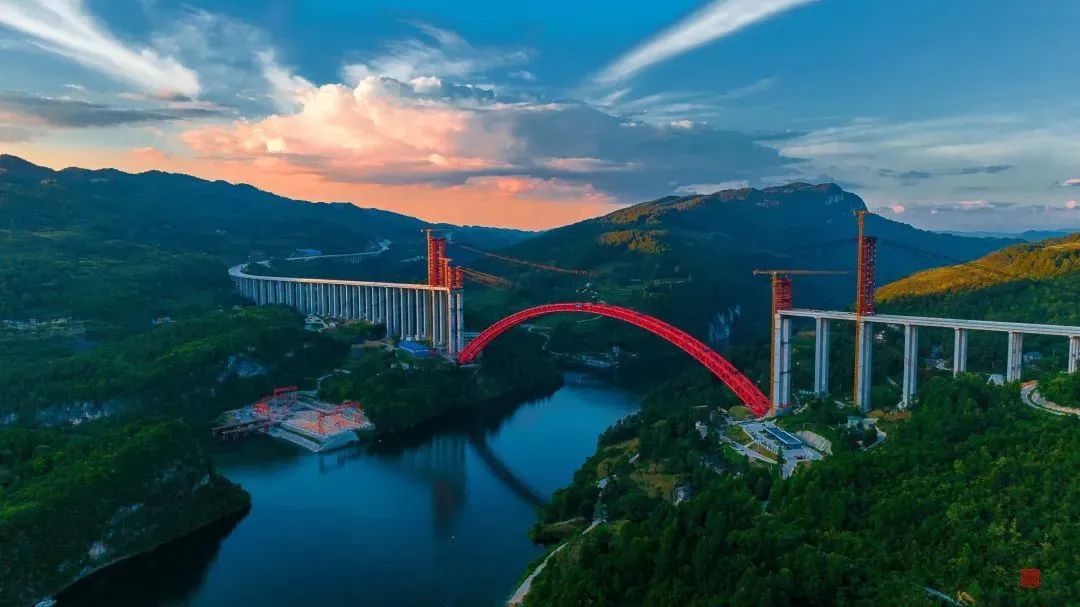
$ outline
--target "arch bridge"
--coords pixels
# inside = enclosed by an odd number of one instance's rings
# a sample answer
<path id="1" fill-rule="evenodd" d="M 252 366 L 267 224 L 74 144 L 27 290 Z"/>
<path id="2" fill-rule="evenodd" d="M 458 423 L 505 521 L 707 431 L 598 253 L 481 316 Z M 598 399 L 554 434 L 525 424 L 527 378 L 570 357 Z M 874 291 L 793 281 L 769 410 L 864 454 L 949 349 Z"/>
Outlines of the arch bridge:
<path id="1" fill-rule="evenodd" d="M 700 341 L 684 331 L 656 318 L 628 308 L 602 303 L 571 302 L 547 304 L 526 309 L 510 315 L 497 322 L 482 332 L 457 354 L 458 364 L 470 364 L 491 341 L 515 326 L 536 317 L 560 313 L 581 313 L 617 319 L 646 330 L 677 346 L 703 365 L 733 391 L 744 404 L 758 417 L 765 416 L 771 409 L 770 400 L 752 381 L 719 354 Z"/>

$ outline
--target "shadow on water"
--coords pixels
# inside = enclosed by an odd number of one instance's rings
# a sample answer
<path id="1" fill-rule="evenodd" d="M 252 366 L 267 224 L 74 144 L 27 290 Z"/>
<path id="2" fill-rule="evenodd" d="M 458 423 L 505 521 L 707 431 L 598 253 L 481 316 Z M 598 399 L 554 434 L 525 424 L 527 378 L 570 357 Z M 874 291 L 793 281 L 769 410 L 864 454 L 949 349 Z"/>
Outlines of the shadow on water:
<path id="1" fill-rule="evenodd" d="M 428 450 L 441 454 L 439 468 L 444 472 L 438 480 L 447 480 L 452 474 L 444 474 L 457 467 L 463 468 L 463 446 L 465 442 L 471 445 L 478 458 L 499 481 L 516 496 L 528 505 L 533 507 L 545 504 L 546 500 L 514 471 L 492 448 L 487 439 L 489 435 L 496 433 L 518 408 L 535 404 L 542 404 L 548 397 L 530 401 L 524 405 L 520 403 L 504 406 L 494 406 L 444 417 L 419 427 L 381 440 L 367 448 L 370 453 L 383 456 L 410 457 L 415 462 L 415 453 L 423 453 Z M 359 451 L 352 454 L 339 456 L 348 458 L 361 456 Z M 412 470 L 424 472 L 425 467 L 412 465 Z"/>
<path id="2" fill-rule="evenodd" d="M 59 607 L 98 607 L 106 604 L 112 607 L 144 607 L 146 596 L 161 597 L 160 605 L 185 605 L 198 587 L 216 557 L 224 540 L 245 516 L 245 512 L 215 522 L 193 533 L 158 547 L 150 552 L 132 557 L 87 576 L 56 596 Z M 118 594 L 116 588 L 125 588 L 125 593 Z"/>

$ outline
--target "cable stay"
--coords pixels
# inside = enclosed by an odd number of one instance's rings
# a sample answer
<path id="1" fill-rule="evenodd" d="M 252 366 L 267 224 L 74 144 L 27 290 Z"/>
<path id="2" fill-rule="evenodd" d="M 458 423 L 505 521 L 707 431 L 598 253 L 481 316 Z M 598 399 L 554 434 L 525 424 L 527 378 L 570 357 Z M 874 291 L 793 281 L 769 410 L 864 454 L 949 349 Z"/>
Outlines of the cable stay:
<path id="1" fill-rule="evenodd" d="M 582 276 L 595 276 L 595 273 L 587 270 L 569 269 L 530 261 L 511 257 L 487 251 L 461 244 L 451 242 L 452 245 L 464 250 L 510 263 L 526 266 L 542 270 Z"/>

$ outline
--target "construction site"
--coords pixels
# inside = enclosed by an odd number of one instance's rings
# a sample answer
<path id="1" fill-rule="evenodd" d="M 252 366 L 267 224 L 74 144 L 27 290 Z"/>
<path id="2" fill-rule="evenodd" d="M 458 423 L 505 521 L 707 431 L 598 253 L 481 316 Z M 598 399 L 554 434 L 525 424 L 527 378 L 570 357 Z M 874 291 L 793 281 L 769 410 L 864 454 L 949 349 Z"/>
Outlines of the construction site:
<path id="1" fill-rule="evenodd" d="M 374 432 L 375 426 L 364 413 L 361 405 L 353 400 L 336 405 L 317 400 L 312 393 L 302 392 L 295 386 L 275 388 L 271 394 L 248 406 L 225 412 L 223 423 L 212 430 L 213 435 L 223 441 L 234 440 L 254 434 L 264 434 L 285 440 L 316 453 L 330 451 L 359 441 L 361 434 Z"/>

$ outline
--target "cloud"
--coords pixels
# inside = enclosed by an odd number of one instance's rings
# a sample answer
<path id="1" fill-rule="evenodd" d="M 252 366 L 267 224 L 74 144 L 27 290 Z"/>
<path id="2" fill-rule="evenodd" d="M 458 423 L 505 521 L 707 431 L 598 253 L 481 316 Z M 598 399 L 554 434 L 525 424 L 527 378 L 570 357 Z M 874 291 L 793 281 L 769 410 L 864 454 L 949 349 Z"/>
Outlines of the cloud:
<path id="1" fill-rule="evenodd" d="M 293 105 L 288 93 L 294 87 L 279 76 L 293 76 L 281 64 L 281 59 L 275 50 L 273 39 L 260 29 L 230 17 L 201 10 L 182 9 L 157 15 L 158 20 L 169 25 L 152 36 L 152 44 L 159 53 L 175 57 L 200 75 L 199 98 L 225 105 L 235 106 L 252 115 L 262 114 Z M 292 84 L 307 82 L 299 79 Z"/>
<path id="2" fill-rule="evenodd" d="M 15 143 L 28 141 L 32 138 L 32 133 L 25 129 L 15 126 L 0 125 L 0 142 Z"/>
<path id="3" fill-rule="evenodd" d="M 678 187 L 674 190 L 675 194 L 684 195 L 704 195 L 726 190 L 741 189 L 750 187 L 749 181 L 745 180 L 735 180 L 717 183 L 712 183 L 690 184 Z"/>
<path id="4" fill-rule="evenodd" d="M 625 80 L 649 67 L 737 32 L 745 28 L 787 11 L 811 3 L 816 0 L 715 0 L 709 4 L 620 57 L 597 74 L 594 79 L 601 83 L 609 84 Z"/>
<path id="5" fill-rule="evenodd" d="M 153 147 L 143 147 L 130 150 L 131 155 L 139 162 L 143 162 L 152 164 L 158 164 L 169 159 L 170 155 L 160 149 Z"/>
<path id="6" fill-rule="evenodd" d="M 985 174 L 995 174 L 1003 172 L 1013 168 L 1014 165 L 1008 164 L 997 164 L 993 165 L 961 168 L 957 170 L 955 174 L 962 175 Z"/>
<path id="7" fill-rule="evenodd" d="M 903 214 L 906 210 L 906 206 L 899 204 L 893 204 L 888 207 L 893 213 L 898 214 Z"/>
<path id="8" fill-rule="evenodd" d="M 983 174 L 998 174 L 1013 168 L 1013 165 L 1005 164 L 973 167 L 967 167 L 956 169 L 942 169 L 933 171 L 927 170 L 909 170 L 901 171 L 890 169 L 879 169 L 877 174 L 881 177 L 894 178 L 906 185 L 937 177 L 952 176 L 961 176 Z"/>
<path id="9" fill-rule="evenodd" d="M 766 77 L 747 85 L 742 86 L 728 91 L 719 95 L 718 100 L 725 101 L 737 100 L 764 92 L 770 90 L 777 84 L 778 80 L 773 77 Z"/>
<path id="10" fill-rule="evenodd" d="M 198 75 L 171 56 L 161 54 L 150 48 L 131 47 L 120 41 L 89 13 L 81 0 L 0 0 L 0 24 L 22 33 L 41 48 L 98 71 L 114 79 L 134 85 L 142 90 L 152 92 L 176 92 L 193 96 L 198 94 L 200 89 Z"/>
<path id="11" fill-rule="evenodd" d="M 779 173 L 792 162 L 746 135 L 688 121 L 644 122 L 579 100 L 552 102 L 500 95 L 491 88 L 459 82 L 381 59 L 357 83 L 316 85 L 294 75 L 268 57 L 265 75 L 285 102 L 277 112 L 263 118 L 200 126 L 181 133 L 181 140 L 203 159 L 245 162 L 283 172 L 304 172 L 336 183 L 404 185 L 476 186 L 494 178 L 535 179 L 548 184 L 545 195 L 552 199 L 550 183 L 589 188 L 613 199 L 634 201 L 669 193 L 677 185 L 756 180 Z M 474 48 L 454 34 L 437 30 L 436 42 L 461 50 Z M 444 63 L 432 62 L 429 54 L 419 55 L 420 64 L 445 67 Z M 389 73 L 410 77 L 406 80 L 390 77 Z M 468 72 L 457 66 L 449 71 Z"/>
<path id="12" fill-rule="evenodd" d="M 430 77 L 459 79 L 498 68 L 523 64 L 529 60 L 531 53 L 521 49 L 505 49 L 474 46 L 455 33 L 422 23 L 414 23 L 423 36 L 389 43 L 384 48 L 382 53 L 367 60 L 346 65 L 343 70 L 346 82 L 354 85 L 371 76 L 385 77 L 400 81 L 409 81 L 419 77 Z M 530 73 L 518 71 L 519 76 Z"/>
<path id="13" fill-rule="evenodd" d="M 1064 110 L 1059 114 L 1034 116 L 1026 114 L 969 114 L 914 121 L 895 121 L 879 118 L 861 118 L 764 141 L 785 157 L 806 159 L 793 166 L 793 172 L 809 182 L 827 174 L 845 182 L 862 184 L 858 192 L 870 206 L 883 207 L 897 202 L 907 207 L 906 218 L 925 228 L 949 228 L 947 221 L 965 221 L 979 215 L 982 228 L 1001 230 L 1018 225 L 1043 226 L 1048 219 L 1040 209 L 1059 196 L 1054 190 L 1064 183 L 1061 176 L 1075 169 L 1075 158 L 1080 157 L 1080 119 Z M 994 206 L 984 215 L 973 213 L 969 204 L 963 217 L 957 204 L 933 205 L 933 214 L 922 200 L 968 200 L 972 199 L 1005 200 L 1016 206 Z"/>
<path id="14" fill-rule="evenodd" d="M 125 108 L 63 98 L 43 97 L 17 92 L 0 92 L 0 122 L 30 122 L 47 126 L 80 128 L 91 127 L 105 127 L 132 124 L 186 120 L 218 116 L 222 110 L 197 104 L 176 104 L 149 109 Z"/>

